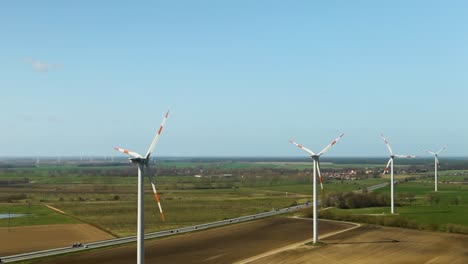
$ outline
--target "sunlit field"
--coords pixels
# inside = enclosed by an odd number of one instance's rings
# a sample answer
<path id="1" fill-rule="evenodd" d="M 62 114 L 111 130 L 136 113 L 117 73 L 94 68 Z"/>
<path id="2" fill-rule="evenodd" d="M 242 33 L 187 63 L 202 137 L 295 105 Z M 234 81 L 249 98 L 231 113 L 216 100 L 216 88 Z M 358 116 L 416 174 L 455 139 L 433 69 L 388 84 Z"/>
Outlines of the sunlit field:
<path id="1" fill-rule="evenodd" d="M 153 174 L 160 194 L 166 218 L 165 222 L 161 221 L 148 179 L 146 179 L 145 227 L 148 232 L 204 223 L 257 213 L 311 201 L 312 189 L 311 165 L 308 160 L 288 161 L 245 161 L 209 160 L 203 161 L 160 162 L 146 173 Z M 0 227 L 68 223 L 88 223 L 117 236 L 135 235 L 137 190 L 136 168 L 124 162 L 108 164 L 46 164 L 39 166 L 7 166 L 0 169 L 0 213 L 16 213 L 25 215 L 18 218 L 0 219 Z M 397 202 L 396 212 L 410 221 L 419 222 L 438 230 L 445 230 L 448 223 L 463 225 L 467 223 L 463 213 L 467 206 L 468 200 L 466 185 L 461 184 L 467 176 L 466 170 L 440 171 L 438 201 L 429 204 L 427 196 L 432 192 L 433 184 L 431 162 L 418 160 L 413 164 L 409 163 L 398 166 L 396 178 L 402 182 L 395 187 L 397 199 L 401 193 L 414 193 L 415 199 L 410 204 L 402 200 Z M 340 159 L 335 162 L 324 162 L 322 168 L 324 176 L 324 190 L 319 190 L 320 200 L 330 194 L 363 191 L 368 187 L 389 181 L 389 175 L 381 176 L 383 159 L 369 160 Z M 333 209 L 329 212 L 340 214 L 387 214 L 390 209 L 378 207 L 357 209 Z M 344 174 L 354 172 L 353 179 L 331 179 L 328 175 Z M 66 215 L 61 214 L 46 207 L 45 204 L 63 211 Z M 384 194 L 389 192 L 389 186 L 375 191 Z M 347 160 L 358 164 L 348 164 Z"/>

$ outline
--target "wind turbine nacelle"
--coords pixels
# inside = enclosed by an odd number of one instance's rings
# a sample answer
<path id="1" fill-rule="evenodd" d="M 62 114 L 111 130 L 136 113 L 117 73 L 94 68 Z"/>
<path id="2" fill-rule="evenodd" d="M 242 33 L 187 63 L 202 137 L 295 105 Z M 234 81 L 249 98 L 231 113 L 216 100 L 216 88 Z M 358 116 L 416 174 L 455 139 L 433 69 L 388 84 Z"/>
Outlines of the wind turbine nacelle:
<path id="1" fill-rule="evenodd" d="M 146 164 L 148 163 L 148 159 L 142 158 L 129 158 L 129 162 L 133 163 L 134 164 Z"/>

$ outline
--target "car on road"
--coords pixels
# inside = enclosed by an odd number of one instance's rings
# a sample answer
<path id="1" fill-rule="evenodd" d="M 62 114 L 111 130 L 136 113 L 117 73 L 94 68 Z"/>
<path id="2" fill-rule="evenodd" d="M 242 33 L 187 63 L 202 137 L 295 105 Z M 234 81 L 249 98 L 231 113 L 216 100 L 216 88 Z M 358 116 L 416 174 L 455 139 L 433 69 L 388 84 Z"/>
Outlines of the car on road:
<path id="1" fill-rule="evenodd" d="M 88 248 L 88 245 L 85 245 L 79 242 L 78 243 L 74 243 L 72 246 L 72 248 L 78 248 L 79 247 Z"/>

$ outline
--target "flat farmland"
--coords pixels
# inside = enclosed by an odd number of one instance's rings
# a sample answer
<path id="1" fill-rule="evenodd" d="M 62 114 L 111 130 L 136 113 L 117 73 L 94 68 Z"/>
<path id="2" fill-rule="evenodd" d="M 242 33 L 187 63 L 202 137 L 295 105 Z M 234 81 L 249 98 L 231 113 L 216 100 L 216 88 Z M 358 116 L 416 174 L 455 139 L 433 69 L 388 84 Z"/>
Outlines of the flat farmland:
<path id="1" fill-rule="evenodd" d="M 176 190 L 160 192 L 167 221 L 161 222 L 154 197 L 149 189 L 145 198 L 145 232 L 152 232 L 217 221 L 244 215 L 248 215 L 285 207 L 295 204 L 299 200 L 307 200 L 308 196 L 300 195 L 290 195 L 286 197 L 281 193 L 275 191 L 242 189 L 223 189 L 219 190 Z M 59 202 L 53 204 L 53 206 L 87 223 L 92 223 L 120 237 L 135 235 L 137 210 L 136 203 L 136 196 L 130 196 L 129 198 L 116 201 Z"/>
<path id="2" fill-rule="evenodd" d="M 83 243 L 97 241 L 114 238 L 112 236 L 95 227 L 85 224 L 57 224 L 53 225 L 41 225 L 17 227 L 0 227 L 0 256 L 12 255 L 22 253 L 61 247 L 70 246 L 74 243 L 81 242 Z"/>
<path id="3" fill-rule="evenodd" d="M 312 224 L 310 220 L 280 217 L 275 217 L 219 228 L 162 239 L 145 241 L 145 253 L 147 263 L 231 263 L 298 242 L 312 238 Z M 133 263 L 136 258 L 136 244 L 131 244 L 97 251 L 85 252 L 78 254 L 45 259 L 32 263 L 110 263 L 114 264 Z M 353 224 L 326 221 L 319 223 L 320 233 L 324 234 L 354 227 Z"/>
<path id="4" fill-rule="evenodd" d="M 331 236 L 322 240 L 324 244 L 320 247 L 314 247 L 302 245 L 295 248 L 277 253 L 248 263 L 256 264 L 277 263 L 334 263 L 338 264 L 385 263 L 396 263 L 400 264 L 405 263 L 411 264 L 416 263 L 468 263 L 468 235 L 439 233 L 396 228 L 367 226 L 363 226 L 347 232 Z"/>
<path id="5" fill-rule="evenodd" d="M 327 193 L 340 191 L 341 192 L 345 192 L 354 191 L 358 190 L 389 181 L 385 179 L 379 178 L 371 179 L 349 181 L 329 180 L 324 183 L 324 190 L 323 192 Z M 272 190 L 290 194 L 295 194 L 311 195 L 313 191 L 312 184 L 289 184 L 285 185 L 279 185 L 269 186 L 255 187 L 255 189 L 262 190 Z"/>

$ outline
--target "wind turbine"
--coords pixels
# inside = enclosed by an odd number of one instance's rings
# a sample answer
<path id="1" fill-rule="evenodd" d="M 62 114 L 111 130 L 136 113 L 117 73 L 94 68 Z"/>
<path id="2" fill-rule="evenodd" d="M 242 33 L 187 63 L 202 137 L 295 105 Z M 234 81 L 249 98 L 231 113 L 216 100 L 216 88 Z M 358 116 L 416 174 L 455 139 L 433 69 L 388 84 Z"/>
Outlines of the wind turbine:
<path id="1" fill-rule="evenodd" d="M 342 134 L 334 140 L 327 146 L 321 151 L 317 154 L 305 147 L 291 140 L 289 142 L 294 145 L 310 154 L 313 161 L 313 244 L 317 243 L 318 239 L 318 227 L 317 223 L 318 217 L 318 210 L 317 189 L 316 178 L 319 177 L 321 189 L 323 190 L 323 181 L 320 170 L 320 165 L 319 160 L 320 156 L 326 152 L 339 140 L 345 135 Z"/>
<path id="2" fill-rule="evenodd" d="M 441 153 L 445 150 L 447 146 L 445 144 L 438 152 L 434 152 L 429 150 L 426 150 L 426 152 L 431 154 L 434 155 L 435 161 L 435 192 L 439 191 L 438 190 L 438 167 L 440 164 L 440 162 L 438 156 Z"/>
<path id="3" fill-rule="evenodd" d="M 381 133 L 381 137 L 384 141 L 388 149 L 390 154 L 390 158 L 384 170 L 383 174 L 387 173 L 388 171 L 389 166 L 391 165 L 390 169 L 391 173 L 391 214 L 394 214 L 394 159 L 395 157 L 402 158 L 414 158 L 417 156 L 409 155 L 397 155 L 393 154 L 393 152 L 387 139 Z"/>
<path id="4" fill-rule="evenodd" d="M 136 164 L 138 168 L 138 209 L 137 232 L 137 264 L 144 264 L 144 186 L 144 177 L 142 174 L 142 166 L 148 167 L 151 155 L 162 131 L 165 123 L 169 114 L 169 110 L 165 115 L 162 122 L 160 127 L 149 148 L 145 156 L 144 157 L 139 154 L 135 152 L 120 148 L 115 147 L 116 150 L 131 156 L 131 158 L 129 158 L 130 162 Z M 161 220 L 164 221 L 164 216 L 157 191 L 153 181 L 153 177 L 149 173 L 149 177 L 158 207 L 160 212 Z"/>

